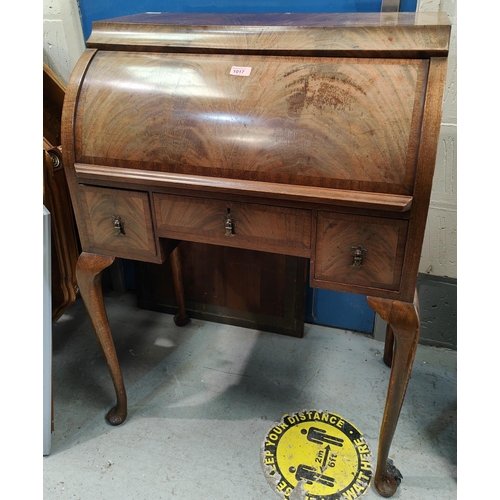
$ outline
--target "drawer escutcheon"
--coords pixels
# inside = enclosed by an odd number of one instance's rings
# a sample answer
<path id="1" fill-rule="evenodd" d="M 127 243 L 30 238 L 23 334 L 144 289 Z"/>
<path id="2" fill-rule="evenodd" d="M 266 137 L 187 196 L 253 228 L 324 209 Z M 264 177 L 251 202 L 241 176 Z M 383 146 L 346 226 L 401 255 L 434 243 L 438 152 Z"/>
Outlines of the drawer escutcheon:
<path id="1" fill-rule="evenodd" d="M 227 214 L 223 217 L 225 232 L 225 236 L 230 237 L 234 236 L 234 229 L 236 225 L 236 221 L 234 217 L 233 218 L 230 212 L 230 208 L 227 208 Z"/>
<path id="2" fill-rule="evenodd" d="M 353 263 L 351 267 L 358 268 L 360 268 L 362 264 L 362 261 L 365 256 L 367 252 L 367 250 L 360 245 L 356 246 L 358 247 L 351 247 L 351 254 L 353 257 Z"/>
<path id="3" fill-rule="evenodd" d="M 114 215 L 113 215 L 112 219 L 114 231 L 115 236 L 125 236 L 124 227 L 124 222 L 121 218 L 120 216 Z"/>

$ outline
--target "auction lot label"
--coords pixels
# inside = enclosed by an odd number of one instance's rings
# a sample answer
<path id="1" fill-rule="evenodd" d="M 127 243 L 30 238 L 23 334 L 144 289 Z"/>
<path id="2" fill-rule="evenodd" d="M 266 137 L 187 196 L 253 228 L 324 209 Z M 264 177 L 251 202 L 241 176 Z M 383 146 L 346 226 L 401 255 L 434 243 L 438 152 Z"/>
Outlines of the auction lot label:
<path id="1" fill-rule="evenodd" d="M 262 467 L 267 480 L 273 489 L 283 498 L 289 500 L 353 500 L 364 494 L 368 488 L 372 475 L 371 463 L 372 459 L 370 450 L 361 433 L 355 426 L 340 416 L 333 413 L 315 410 L 307 410 L 284 416 L 280 422 L 276 422 L 266 435 L 262 445 L 261 454 Z"/>

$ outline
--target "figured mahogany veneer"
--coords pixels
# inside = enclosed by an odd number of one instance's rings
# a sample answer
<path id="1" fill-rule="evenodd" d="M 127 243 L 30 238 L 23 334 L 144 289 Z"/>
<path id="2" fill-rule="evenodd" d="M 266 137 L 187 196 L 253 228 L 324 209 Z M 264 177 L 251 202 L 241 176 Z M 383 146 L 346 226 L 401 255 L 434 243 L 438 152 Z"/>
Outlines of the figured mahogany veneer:
<path id="1" fill-rule="evenodd" d="M 395 219 L 388 219 L 339 214 L 328 212 L 318 212 L 317 219 L 317 244 L 315 254 L 314 267 L 312 271 L 312 283 L 321 289 L 322 283 L 337 282 L 339 290 L 344 288 L 364 294 L 371 292 L 368 287 L 398 290 L 400 280 L 408 222 Z M 359 267 L 354 267 L 352 252 L 359 244 L 366 252 Z"/>
<path id="2" fill-rule="evenodd" d="M 86 208 L 86 225 L 89 243 L 88 250 L 94 253 L 111 253 L 117 257 L 144 260 L 149 260 L 156 255 L 156 248 L 153 233 L 148 193 L 133 191 L 124 191 L 95 187 L 81 186 L 82 200 L 82 206 Z M 120 234 L 116 235 L 114 230 L 109 230 L 115 216 L 119 216 L 122 222 L 118 221 L 120 228 Z"/>
<path id="3" fill-rule="evenodd" d="M 113 378 L 118 403 L 106 416 L 111 424 L 122 424 L 127 414 L 126 394 L 100 290 L 100 274 L 117 256 L 160 263 L 169 255 L 179 309 L 176 324 L 188 322 L 184 307 L 181 268 L 177 243 L 182 240 L 273 252 L 310 258 L 310 286 L 365 294 L 371 307 L 389 323 L 385 360 L 392 366 L 386 405 L 381 427 L 375 486 L 382 496 L 393 496 L 398 483 L 386 462 L 410 375 L 419 335 L 418 301 L 415 290 L 436 157 L 450 30 L 450 25 L 445 14 L 181 14 L 147 13 L 94 23 L 88 47 L 76 65 L 67 88 L 62 123 L 64 164 L 82 245 L 77 271 L 80 289 Z"/>
<path id="4" fill-rule="evenodd" d="M 420 128 L 422 108 L 419 104 L 425 89 L 428 60 L 318 58 L 198 54 L 160 54 L 96 52 L 81 89 L 80 102 L 76 115 L 76 157 L 81 163 L 94 164 L 105 158 L 112 166 L 134 167 L 138 163 L 151 170 L 269 181 L 271 174 L 277 182 L 350 189 L 407 194 L 411 192 L 415 174 L 416 142 Z M 228 76 L 232 66 L 252 67 L 250 78 Z M 128 86 L 116 86 L 115 81 L 128 81 Z M 130 88 L 142 88 L 141 92 L 130 93 Z M 269 78 L 274 84 L 262 85 Z"/>
<path id="5" fill-rule="evenodd" d="M 249 249 L 270 251 L 283 254 L 308 257 L 310 253 L 311 223 L 311 210 L 306 210 L 237 202 L 180 196 L 158 194 L 154 196 L 157 232 L 159 236 Z M 228 213 L 228 209 L 234 225 L 230 238 L 221 230 L 222 224 Z"/>

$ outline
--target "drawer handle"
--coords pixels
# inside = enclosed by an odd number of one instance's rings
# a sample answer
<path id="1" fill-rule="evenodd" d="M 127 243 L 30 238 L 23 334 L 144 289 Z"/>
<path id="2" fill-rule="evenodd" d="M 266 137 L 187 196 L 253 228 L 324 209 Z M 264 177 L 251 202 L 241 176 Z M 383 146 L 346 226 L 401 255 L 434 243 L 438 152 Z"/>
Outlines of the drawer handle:
<path id="1" fill-rule="evenodd" d="M 367 252 L 367 250 L 361 247 L 363 246 L 359 245 L 356 247 L 351 247 L 351 254 L 353 257 L 353 263 L 351 267 L 358 268 L 360 268 L 362 264 L 363 259 L 365 256 Z"/>
<path id="2" fill-rule="evenodd" d="M 61 163 L 60 159 L 58 155 L 51 151 L 48 151 L 48 153 L 52 161 L 53 167 L 54 169 L 58 168 L 61 164 Z"/>
<path id="3" fill-rule="evenodd" d="M 123 230 L 124 222 L 120 216 L 113 215 L 112 219 L 115 237 L 116 236 L 125 236 L 124 229 Z"/>
<path id="4" fill-rule="evenodd" d="M 224 219 L 225 236 L 229 237 L 234 236 L 234 229 L 236 225 L 236 221 L 235 220 L 232 216 L 230 212 L 230 208 L 227 208 L 227 214 L 224 216 L 223 221 Z"/>

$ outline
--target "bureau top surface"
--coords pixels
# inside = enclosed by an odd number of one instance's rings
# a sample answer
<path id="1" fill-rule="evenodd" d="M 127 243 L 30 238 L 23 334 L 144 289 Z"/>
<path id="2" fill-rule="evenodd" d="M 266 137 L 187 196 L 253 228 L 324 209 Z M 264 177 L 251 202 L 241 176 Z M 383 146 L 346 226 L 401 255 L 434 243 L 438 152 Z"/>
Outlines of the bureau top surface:
<path id="1" fill-rule="evenodd" d="M 420 56 L 427 52 L 431 55 L 445 55 L 448 51 L 450 24 L 446 13 L 236 13 L 177 13 L 148 12 L 94 22 L 92 32 L 86 47 L 116 50 L 120 48 L 130 49 L 134 47 L 161 49 L 198 50 L 202 49 L 221 50 L 240 50 L 285 51 L 296 50 L 329 52 L 350 51 L 354 54 L 362 52 Z"/>

